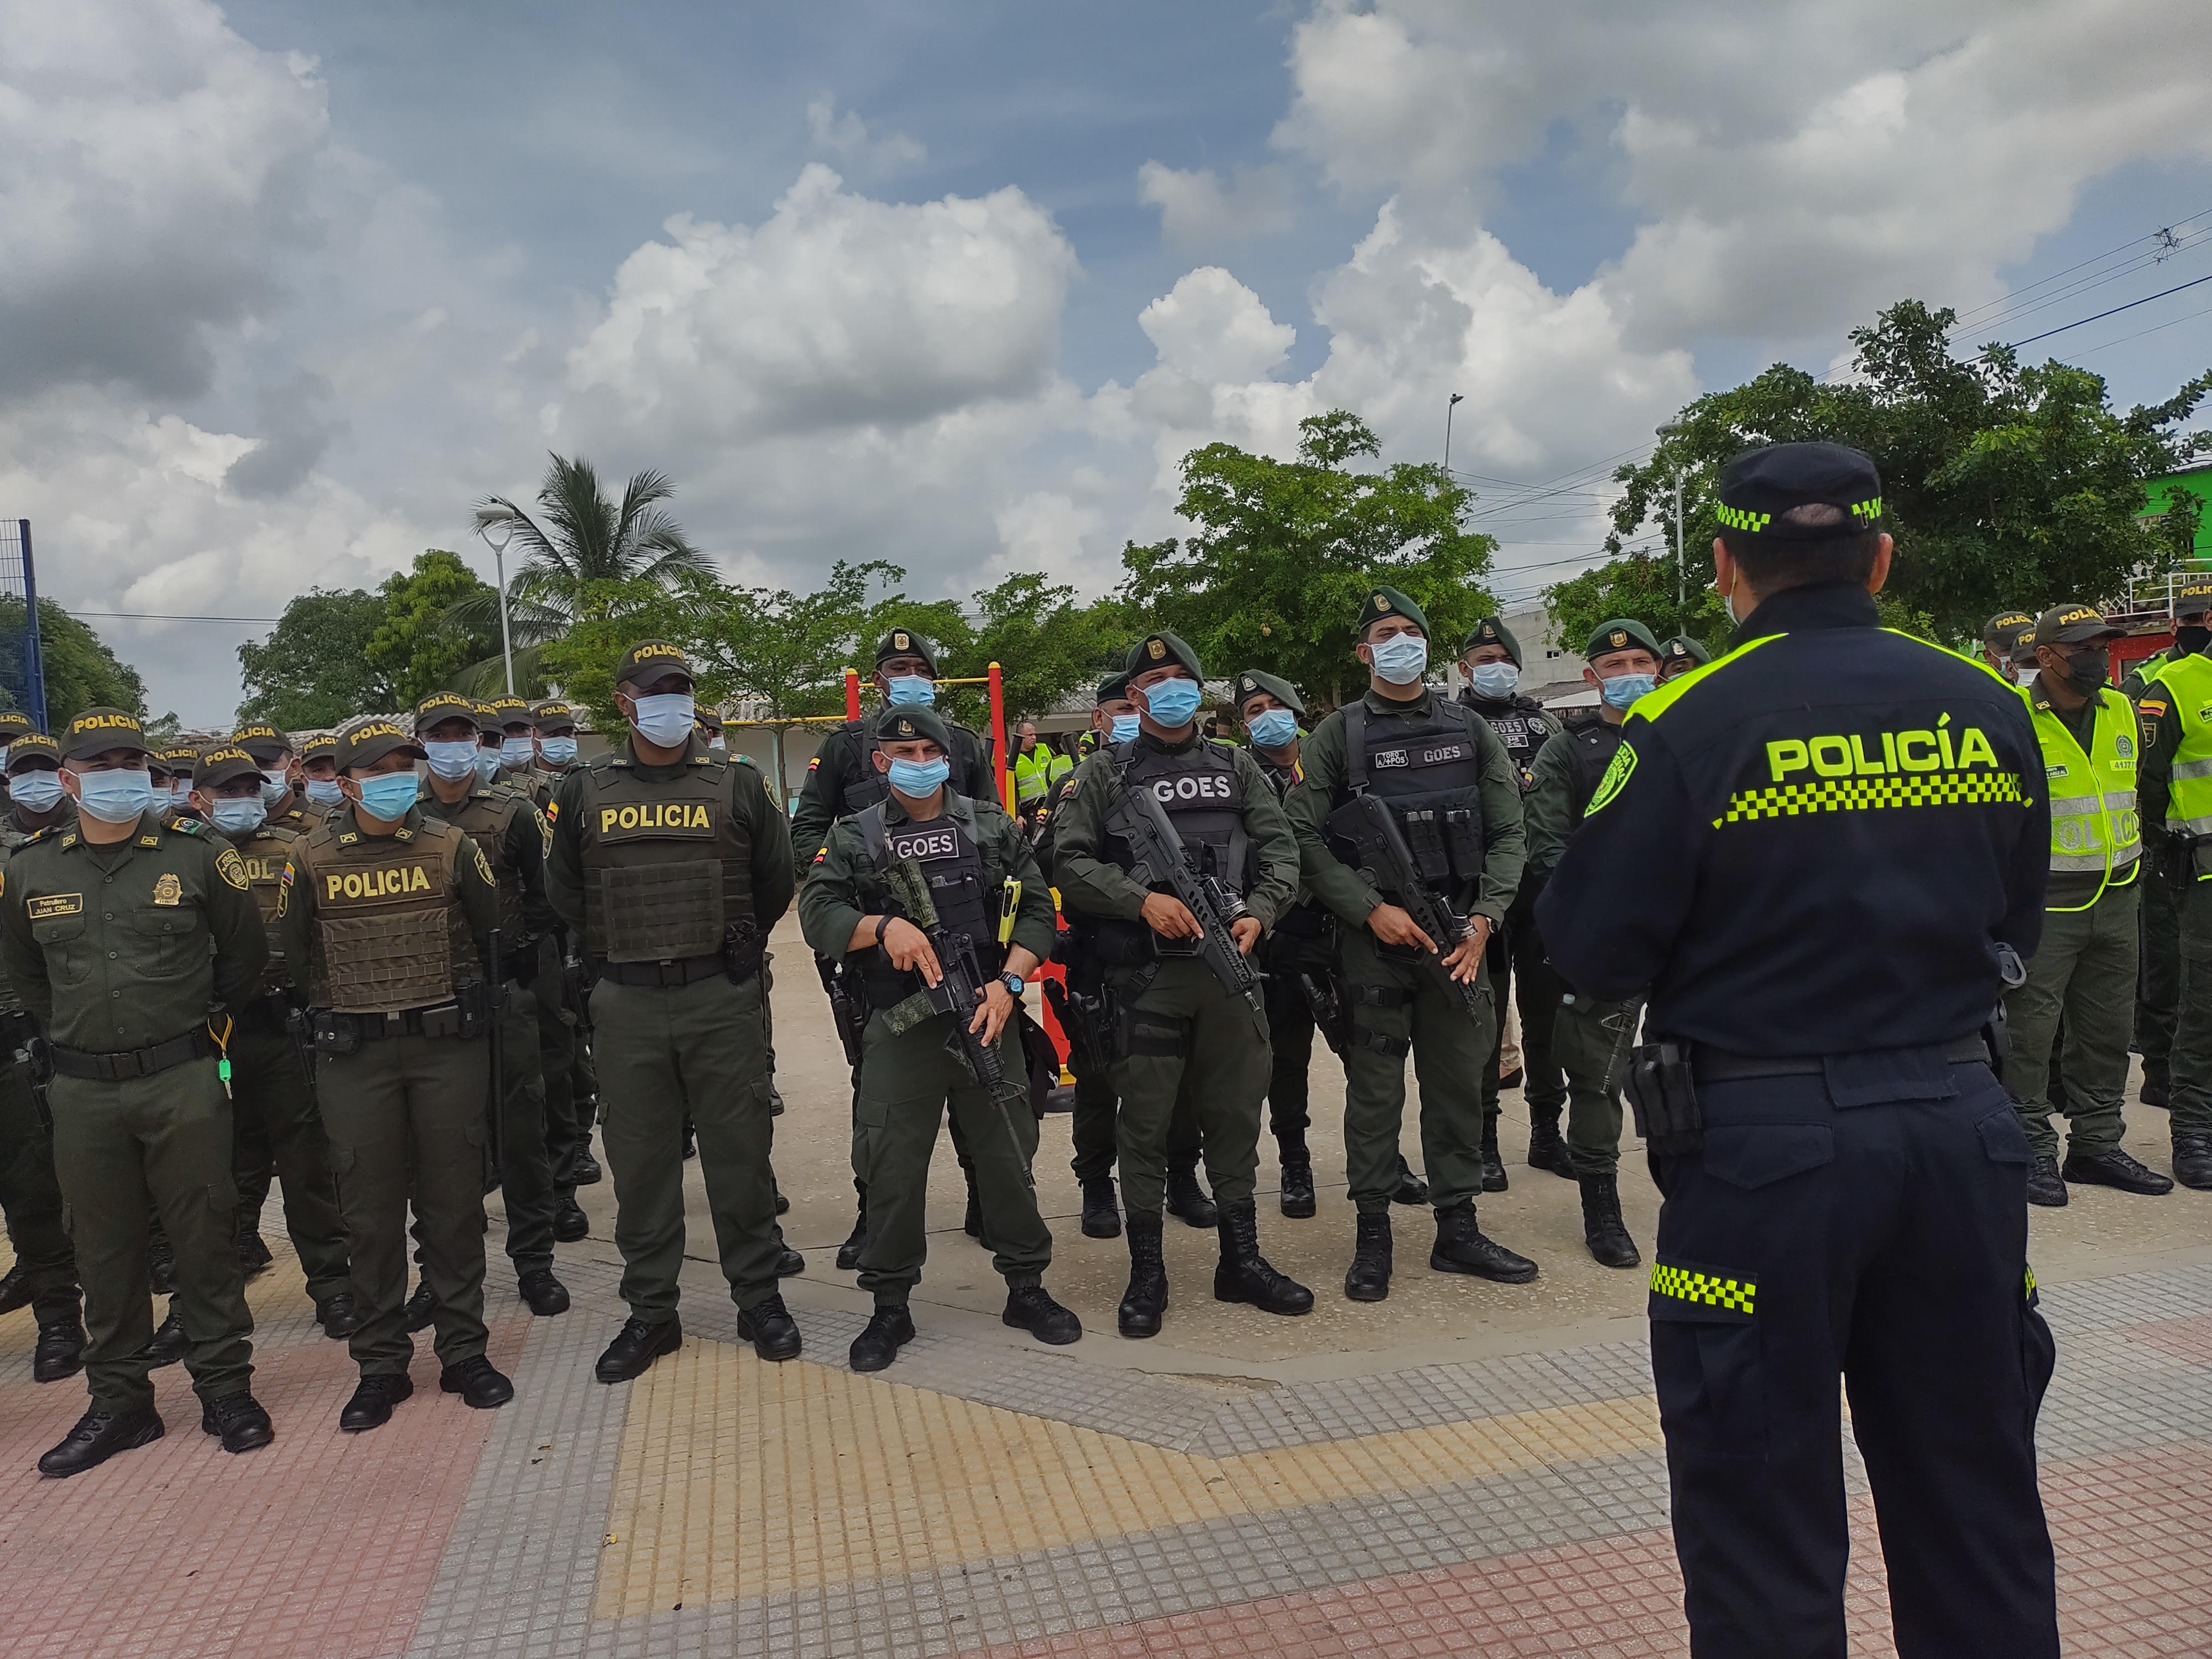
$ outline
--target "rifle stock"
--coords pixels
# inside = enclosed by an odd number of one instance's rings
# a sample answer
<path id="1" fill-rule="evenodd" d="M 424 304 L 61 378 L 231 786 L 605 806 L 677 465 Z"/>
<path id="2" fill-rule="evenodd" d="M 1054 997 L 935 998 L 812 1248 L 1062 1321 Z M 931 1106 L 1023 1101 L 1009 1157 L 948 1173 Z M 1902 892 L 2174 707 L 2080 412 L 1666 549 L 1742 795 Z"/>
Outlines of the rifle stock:
<path id="1" fill-rule="evenodd" d="M 1423 957 L 1424 963 L 1456 998 L 1472 1018 L 1481 1019 L 1488 994 L 1480 982 L 1454 980 L 1443 958 L 1468 936 L 1470 924 L 1424 878 L 1392 811 L 1381 798 L 1364 793 L 1353 797 L 1331 813 L 1330 830 L 1354 847 L 1362 869 L 1378 890 L 1407 911 L 1421 931 L 1438 945 L 1436 951 Z"/>
<path id="2" fill-rule="evenodd" d="M 1202 929 L 1197 953 L 1224 988 L 1244 1005 L 1264 1038 L 1267 1031 L 1259 973 L 1238 945 L 1230 925 L 1248 913 L 1243 903 L 1217 877 L 1200 874 L 1194 866 L 1180 835 L 1158 798 L 1148 788 L 1124 785 L 1108 814 L 1108 830 L 1129 845 L 1134 862 L 1130 874 L 1142 886 L 1163 885 L 1189 910 Z"/>

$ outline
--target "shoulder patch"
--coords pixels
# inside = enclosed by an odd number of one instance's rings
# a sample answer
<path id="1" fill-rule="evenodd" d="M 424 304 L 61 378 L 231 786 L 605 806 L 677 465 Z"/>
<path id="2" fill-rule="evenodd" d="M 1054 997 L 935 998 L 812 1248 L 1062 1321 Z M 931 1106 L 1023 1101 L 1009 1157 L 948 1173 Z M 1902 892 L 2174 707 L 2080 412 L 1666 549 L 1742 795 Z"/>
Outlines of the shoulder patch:
<path id="1" fill-rule="evenodd" d="M 206 831 L 204 824 L 198 820 L 183 817 L 173 817 L 166 821 L 165 827 L 172 831 L 198 836 L 205 835 Z"/>
<path id="2" fill-rule="evenodd" d="M 821 763 L 820 757 L 818 755 L 809 759 L 806 769 L 810 773 L 818 769 Z"/>
<path id="3" fill-rule="evenodd" d="M 216 872 L 227 884 L 239 890 L 249 890 L 249 882 L 244 864 L 235 848 L 226 847 L 219 854 L 216 862 Z"/>
<path id="4" fill-rule="evenodd" d="M 1625 741 L 1620 744 L 1584 811 L 1584 818 L 1594 816 L 1611 802 L 1626 785 L 1637 765 L 1637 752 L 1632 744 Z"/>
<path id="5" fill-rule="evenodd" d="M 472 836 L 466 842 L 473 858 L 476 870 L 487 885 L 496 885 L 495 876 L 480 845 Z"/>

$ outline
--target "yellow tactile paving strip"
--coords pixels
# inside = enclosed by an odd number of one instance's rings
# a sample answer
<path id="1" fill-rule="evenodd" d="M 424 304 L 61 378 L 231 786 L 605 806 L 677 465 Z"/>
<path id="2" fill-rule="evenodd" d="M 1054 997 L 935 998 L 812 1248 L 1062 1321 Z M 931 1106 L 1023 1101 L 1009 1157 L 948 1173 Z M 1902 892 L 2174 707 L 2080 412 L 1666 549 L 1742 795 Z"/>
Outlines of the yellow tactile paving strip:
<path id="1" fill-rule="evenodd" d="M 804 1361 L 766 1365 L 744 1349 L 696 1339 L 631 1386 L 592 1616 L 608 1618 L 912 1573 L 944 1565 L 1208 1520 L 1437 1485 L 1507 1471 L 1656 1448 L 1662 1443 L 1655 1403 L 1648 1395 L 1545 1409 L 1212 1460 Z"/>

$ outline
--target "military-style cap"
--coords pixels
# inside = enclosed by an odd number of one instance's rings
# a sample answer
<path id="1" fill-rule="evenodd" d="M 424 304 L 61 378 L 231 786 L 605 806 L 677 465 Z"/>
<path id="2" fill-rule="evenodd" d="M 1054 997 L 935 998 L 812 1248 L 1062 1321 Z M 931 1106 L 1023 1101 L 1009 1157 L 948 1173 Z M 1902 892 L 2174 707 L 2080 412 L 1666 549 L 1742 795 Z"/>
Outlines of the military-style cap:
<path id="1" fill-rule="evenodd" d="M 2070 602 L 2050 608 L 2037 619 L 2033 635 L 2033 645 L 2075 644 L 2122 636 L 2125 630 L 2112 624 L 2096 607 Z"/>
<path id="2" fill-rule="evenodd" d="M 1235 703 L 1240 713 L 1245 702 L 1253 696 L 1262 693 L 1271 696 L 1295 714 L 1304 715 L 1307 712 L 1300 698 L 1288 682 L 1276 676 L 1257 670 L 1248 670 L 1237 677 L 1235 687 Z"/>
<path id="3" fill-rule="evenodd" d="M 250 776 L 258 777 L 259 765 L 253 757 L 242 748 L 227 744 L 210 750 L 202 759 L 199 771 L 194 780 L 196 787 L 203 790 L 211 790 L 230 781 Z"/>
<path id="4" fill-rule="evenodd" d="M 175 776 L 194 777 L 203 761 L 199 750 L 189 745 L 175 745 L 157 751 L 154 757 L 154 762 Z"/>
<path id="5" fill-rule="evenodd" d="M 725 727 L 723 719 L 717 710 L 704 705 L 699 705 L 695 708 L 695 724 L 709 732 L 721 732 Z"/>
<path id="6" fill-rule="evenodd" d="M 1590 637 L 1583 655 L 1586 660 L 1593 661 L 1607 653 L 1641 647 L 1656 657 L 1662 655 L 1659 643 L 1648 627 L 1640 622 L 1631 618 L 1614 618 L 1601 623 Z"/>
<path id="7" fill-rule="evenodd" d="M 1522 649 L 1516 637 L 1499 617 L 1491 616 L 1481 619 L 1467 637 L 1458 654 L 1462 659 L 1479 647 L 1493 645 L 1503 646 L 1510 661 L 1517 667 L 1523 664 Z"/>
<path id="8" fill-rule="evenodd" d="M 19 710 L 0 710 L 0 744 L 5 744 L 34 731 L 34 726 L 28 716 Z"/>
<path id="9" fill-rule="evenodd" d="M 1981 642 L 2000 655 L 2008 653 L 2021 637 L 2032 632 L 2036 625 L 2036 617 L 2029 613 L 2016 610 L 2008 610 L 1994 615 L 1985 624 L 1981 634 Z"/>
<path id="10" fill-rule="evenodd" d="M 877 714 L 873 725 L 874 734 L 879 743 L 927 739 L 935 742 L 948 757 L 951 754 L 951 733 L 942 716 L 927 705 L 897 705 L 885 707 Z"/>
<path id="11" fill-rule="evenodd" d="M 925 635 L 909 629 L 895 628 L 884 635 L 877 645 L 873 660 L 878 665 L 892 658 L 909 655 L 920 658 L 926 664 L 930 678 L 934 678 L 939 672 L 935 646 Z"/>
<path id="12" fill-rule="evenodd" d="M 1381 619 L 1400 617 L 1409 618 L 1420 628 L 1425 636 L 1430 633 L 1429 621 L 1421 607 L 1398 589 L 1387 586 L 1377 585 L 1370 588 L 1359 615 L 1356 629 L 1357 635 L 1364 641 L 1369 628 Z"/>
<path id="13" fill-rule="evenodd" d="M 267 763 L 293 750 L 292 740 L 289 735 L 267 723 L 254 723 L 240 727 L 230 735 L 226 743 L 244 749 L 259 762 Z"/>
<path id="14" fill-rule="evenodd" d="M 82 711 L 69 722 L 59 742 L 59 757 L 65 761 L 119 749 L 146 752 L 149 750 L 139 717 L 120 709 L 96 707 Z"/>
<path id="15" fill-rule="evenodd" d="M 459 719 L 478 725 L 477 701 L 457 693 L 447 691 L 430 694 L 417 703 L 414 713 L 414 731 L 419 734 L 444 721 Z"/>
<path id="16" fill-rule="evenodd" d="M 503 735 L 503 721 L 501 716 L 490 702 L 483 700 L 471 700 L 471 713 L 478 728 L 480 738 L 486 735 L 499 737 Z"/>
<path id="17" fill-rule="evenodd" d="M 336 759 L 340 771 L 370 765 L 395 751 L 404 750 L 418 760 L 428 757 L 413 732 L 394 720 L 380 717 L 360 720 L 338 733 Z"/>
<path id="18" fill-rule="evenodd" d="M 1783 540 L 1816 541 L 1878 529 L 1883 508 L 1881 477 L 1871 458 L 1857 449 L 1826 441 L 1769 445 L 1743 452 L 1729 463 L 1720 477 L 1717 517 L 1725 529 Z M 1780 523 L 1781 516 L 1797 507 L 1829 505 L 1842 510 L 1842 518 L 1832 524 L 1808 526 Z"/>
<path id="19" fill-rule="evenodd" d="M 2172 580 L 2172 610 L 2176 616 L 2202 614 L 2212 606 L 2212 574 L 2192 574 L 2177 573 Z"/>
<path id="20" fill-rule="evenodd" d="M 1699 665 L 1708 664 L 1713 659 L 1710 650 L 1698 641 L 1688 636 L 1674 636 L 1663 642 L 1660 652 L 1662 665 L 1687 660 Z"/>
<path id="21" fill-rule="evenodd" d="M 43 733 L 31 732 L 15 738 L 8 750 L 6 770 L 9 775 L 33 768 L 58 769 L 60 761 L 59 748 L 53 738 Z"/>
<path id="22" fill-rule="evenodd" d="M 1102 679 L 1096 690 L 1096 702 L 1100 704 L 1114 701 L 1127 701 L 1129 696 L 1129 673 L 1125 670 Z"/>
<path id="23" fill-rule="evenodd" d="M 322 758 L 334 758 L 337 746 L 337 738 L 329 733 L 307 739 L 301 752 L 302 761 L 310 762 Z"/>
<path id="24" fill-rule="evenodd" d="M 489 705 L 501 720 L 502 731 L 507 726 L 519 725 L 527 726 L 533 725 L 529 706 L 526 700 L 519 696 L 508 695 L 492 699 Z"/>
<path id="25" fill-rule="evenodd" d="M 577 724 L 576 711 L 572 704 L 557 699 L 545 699 L 532 705 L 530 712 L 538 730 L 542 733 L 574 729 Z"/>
<path id="26" fill-rule="evenodd" d="M 690 679 L 694 673 L 684 652 L 677 645 L 663 641 L 645 641 L 633 646 L 623 656 L 615 677 L 618 684 L 647 685 L 672 672 Z"/>
<path id="27" fill-rule="evenodd" d="M 1204 677 L 1198 656 L 1192 647 L 1175 634 L 1164 630 L 1147 635 L 1131 647 L 1126 665 L 1126 676 L 1131 679 L 1144 672 L 1173 664 L 1179 665 L 1194 678 L 1203 681 Z"/>

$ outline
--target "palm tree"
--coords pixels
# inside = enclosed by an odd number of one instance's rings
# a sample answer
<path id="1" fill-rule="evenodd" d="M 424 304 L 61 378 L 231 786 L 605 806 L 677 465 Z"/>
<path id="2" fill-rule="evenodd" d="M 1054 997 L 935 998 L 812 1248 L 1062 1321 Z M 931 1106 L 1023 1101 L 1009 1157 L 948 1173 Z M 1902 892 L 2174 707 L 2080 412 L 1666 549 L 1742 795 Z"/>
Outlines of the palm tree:
<path id="1" fill-rule="evenodd" d="M 643 580 L 672 588 L 688 579 L 714 580 L 714 566 L 660 504 L 673 497 L 674 487 L 665 473 L 649 469 L 629 477 L 618 503 L 602 495 L 597 472 L 588 461 L 553 454 L 537 496 L 536 516 L 506 497 L 489 495 L 477 504 L 484 522 L 510 524 L 520 564 L 508 585 L 507 611 L 515 656 L 517 684 L 539 681 L 538 658 L 544 646 L 566 631 L 584 607 L 591 583 Z M 447 619 L 456 626 L 497 629 L 496 595 L 480 594 L 456 604 Z M 483 691 L 503 684 L 501 659 L 495 657 L 464 671 L 461 690 Z"/>

